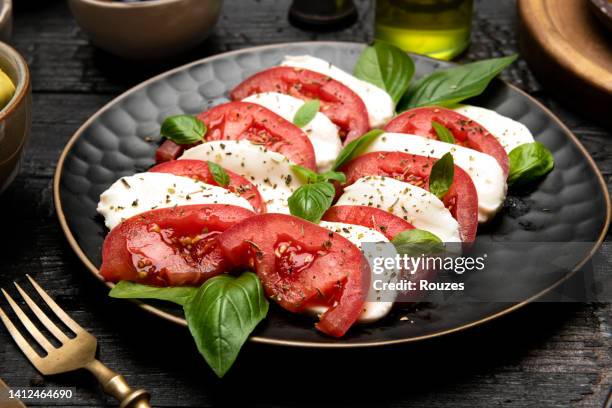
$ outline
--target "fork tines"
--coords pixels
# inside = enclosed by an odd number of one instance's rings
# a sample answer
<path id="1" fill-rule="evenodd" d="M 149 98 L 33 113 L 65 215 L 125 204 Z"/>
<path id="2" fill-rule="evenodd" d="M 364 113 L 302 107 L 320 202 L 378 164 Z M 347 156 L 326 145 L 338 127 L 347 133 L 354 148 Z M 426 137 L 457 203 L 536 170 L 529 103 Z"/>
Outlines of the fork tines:
<path id="1" fill-rule="evenodd" d="M 5 289 L 0 289 L 15 314 L 26 330 L 34 339 L 39 346 L 48 353 L 55 347 L 36 326 L 24 311 L 8 293 Z M 62 344 L 70 339 L 47 315 L 21 287 L 15 281 L 14 285 L 21 296 L 32 312 L 49 332 Z M 19 347 L 26 355 L 35 366 L 41 358 L 12 322 L 0 306 L 0 318 Z M 49 308 L 66 326 L 76 334 L 82 330 L 80 326 L 70 318 L 40 286 L 28 275 L 26 275 L 32 285 L 36 291 Z"/>

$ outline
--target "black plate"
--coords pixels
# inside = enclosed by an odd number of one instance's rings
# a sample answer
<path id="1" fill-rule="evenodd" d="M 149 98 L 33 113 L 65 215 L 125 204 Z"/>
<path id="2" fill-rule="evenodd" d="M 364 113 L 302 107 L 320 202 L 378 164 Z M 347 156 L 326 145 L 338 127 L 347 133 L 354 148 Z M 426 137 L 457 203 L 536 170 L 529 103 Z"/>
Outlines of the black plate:
<path id="1" fill-rule="evenodd" d="M 309 54 L 325 59 L 350 72 L 364 44 L 329 42 L 306 42 L 257 47 L 214 56 L 171 71 L 145 82 L 122 95 L 100 110 L 79 129 L 68 144 L 58 164 L 54 187 L 55 202 L 59 218 L 68 240 L 81 259 L 98 278 L 97 269 L 101 262 L 101 246 L 107 231 L 96 215 L 96 206 L 100 194 L 120 177 L 143 171 L 152 165 L 156 143 L 146 142 L 146 138 L 157 135 L 163 118 L 173 114 L 184 113 L 196 114 L 210 106 L 226 101 L 228 91 L 246 77 L 264 68 L 277 65 L 285 54 Z M 496 80 L 475 103 L 524 123 L 555 155 L 555 168 L 535 190 L 518 197 L 509 197 L 504 209 L 479 236 L 480 240 L 515 242 L 592 242 L 580 259 L 586 261 L 605 235 L 610 217 L 609 196 L 603 180 L 593 161 L 574 135 L 548 110 L 532 98 L 509 84 Z M 397 309 L 382 321 L 373 325 L 353 328 L 344 338 L 337 341 L 314 331 L 312 319 L 288 314 L 275 307 L 252 339 L 256 341 L 277 344 L 320 347 L 349 347 L 378 345 L 418 340 L 466 328 L 497 317 L 525 304 L 568 276 L 573 271 L 566 271 L 545 282 L 536 283 L 525 295 L 525 301 L 517 303 L 468 303 L 458 300 L 428 306 L 410 314 L 410 319 L 400 319 L 407 310 Z M 179 309 L 156 303 L 142 304 L 145 309 L 176 322 L 185 324 Z M 418 76 L 450 64 L 414 55 Z M 518 280 L 534 272 L 527 268 L 511 271 Z M 538 254 L 526 251 L 517 254 L 527 261 Z"/>

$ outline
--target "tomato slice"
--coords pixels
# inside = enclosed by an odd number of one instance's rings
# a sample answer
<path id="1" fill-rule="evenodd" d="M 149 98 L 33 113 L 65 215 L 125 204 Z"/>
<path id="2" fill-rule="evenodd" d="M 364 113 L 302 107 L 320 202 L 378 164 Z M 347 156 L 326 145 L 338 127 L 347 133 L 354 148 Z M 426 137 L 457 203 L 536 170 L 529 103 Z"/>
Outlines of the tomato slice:
<path id="1" fill-rule="evenodd" d="M 156 151 L 155 156 L 156 163 L 161 163 L 172 160 L 176 160 L 182 154 L 185 149 L 185 145 L 180 145 L 171 140 L 167 139 L 160 145 Z"/>
<path id="2" fill-rule="evenodd" d="M 225 170 L 229 177 L 229 183 L 226 187 L 218 184 L 211 173 L 207 162 L 199 160 L 174 160 L 159 164 L 149 169 L 149 172 L 169 173 L 179 176 L 189 177 L 205 183 L 226 188 L 230 191 L 246 199 L 252 205 L 256 212 L 261 213 L 266 213 L 266 205 L 256 186 L 245 178 L 229 170 Z"/>
<path id="3" fill-rule="evenodd" d="M 316 171 L 316 165 L 314 149 L 307 135 L 298 127 L 268 109 L 256 104 L 245 102 L 231 102 L 216 106 L 200 114 L 198 118 L 206 124 L 208 129 L 205 137 L 207 141 L 216 140 L 236 140 L 247 139 L 254 143 L 264 146 L 270 150 L 280 153 L 295 163 Z"/>
<path id="4" fill-rule="evenodd" d="M 334 79 L 319 73 L 304 69 L 289 67 L 273 67 L 249 77 L 231 91 L 231 100 L 240 100 L 254 94 L 266 92 L 276 92 L 290 95 L 304 100 L 319 99 L 320 103 L 320 111 L 329 117 L 340 129 L 340 136 L 346 143 L 366 133 L 370 128 L 367 110 L 361 98 L 349 88 Z"/>
<path id="5" fill-rule="evenodd" d="M 329 309 L 322 314 L 316 327 L 323 332 L 334 337 L 341 337 L 359 317 L 364 304 L 370 277 L 370 268 L 360 250 L 348 240 L 337 234 L 304 220 L 284 214 L 262 214 L 248 219 L 225 231 L 219 238 L 219 243 L 224 255 L 235 268 L 253 268 L 260 278 L 267 295 L 289 311 L 300 312 L 312 302 L 319 299 L 329 302 Z"/>
<path id="6" fill-rule="evenodd" d="M 338 222 L 364 226 L 378 231 L 390 240 L 398 234 L 406 230 L 414 229 L 414 226 L 405 220 L 386 211 L 377 208 L 355 205 L 337 205 L 331 207 L 323 216 L 323 221 Z"/>
<path id="7" fill-rule="evenodd" d="M 238 140 L 247 139 L 254 143 L 262 145 L 271 150 L 282 154 L 293 162 L 316 171 L 316 163 L 314 149 L 307 135 L 298 127 L 271 111 L 259 105 L 246 102 L 231 102 L 216 106 L 200 114 L 198 118 L 206 124 L 208 129 L 205 137 L 205 141 L 218 140 Z M 179 145 L 170 140 L 165 140 L 156 151 L 156 162 L 160 163 L 177 159 L 187 149 L 200 144 Z"/>
<path id="8" fill-rule="evenodd" d="M 433 120 L 447 127 L 453 135 L 457 144 L 488 154 L 496 159 L 507 177 L 509 167 L 508 156 L 503 147 L 495 137 L 481 125 L 469 118 L 452 110 L 440 107 L 424 107 L 408 110 L 392 119 L 383 129 L 388 132 L 392 132 L 412 134 L 433 139 L 439 139 L 432 125 Z"/>
<path id="9" fill-rule="evenodd" d="M 217 241 L 220 233 L 235 224 L 254 215 L 252 211 L 240 207 L 221 204 L 206 204 L 157 209 L 137 215 L 126 220 L 113 229 L 107 236 L 103 244 L 101 274 L 107 281 L 115 282 L 125 280 L 156 286 L 198 286 L 209 278 L 229 270 L 229 266 L 223 256 Z"/>
<path id="10" fill-rule="evenodd" d="M 374 175 L 390 177 L 429 190 L 429 176 L 433 165 L 437 159 L 400 152 L 372 152 L 358 157 L 345 165 L 341 169 L 347 177 L 346 185 L 350 185 L 360 178 Z M 469 175 L 459 167 L 455 165 L 454 172 L 454 179 L 451 187 L 442 200 L 445 205 L 459 224 L 461 237 L 463 242 L 471 242 L 475 239 L 478 223 L 478 196 L 474 185 Z"/>

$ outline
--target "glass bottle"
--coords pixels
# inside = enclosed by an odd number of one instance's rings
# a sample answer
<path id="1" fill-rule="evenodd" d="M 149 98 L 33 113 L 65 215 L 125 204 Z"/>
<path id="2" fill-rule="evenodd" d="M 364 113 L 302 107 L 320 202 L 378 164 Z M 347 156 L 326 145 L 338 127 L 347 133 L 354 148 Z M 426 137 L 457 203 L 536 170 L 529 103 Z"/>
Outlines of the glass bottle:
<path id="1" fill-rule="evenodd" d="M 469 45 L 473 4 L 473 0 L 377 0 L 375 34 L 376 38 L 395 44 L 404 50 L 427 55 L 441 59 L 451 59 L 459 54 Z"/>

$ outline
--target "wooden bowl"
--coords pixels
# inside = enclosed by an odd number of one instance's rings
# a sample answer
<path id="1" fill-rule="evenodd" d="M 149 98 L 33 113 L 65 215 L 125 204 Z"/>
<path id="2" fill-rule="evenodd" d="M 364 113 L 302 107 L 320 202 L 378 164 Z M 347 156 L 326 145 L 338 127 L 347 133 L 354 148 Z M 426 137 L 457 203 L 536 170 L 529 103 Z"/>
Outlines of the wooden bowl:
<path id="1" fill-rule="evenodd" d="M 27 64 L 20 54 L 7 44 L 0 42 L 0 67 L 11 79 L 15 85 L 16 90 L 13 96 L 6 106 L 0 112 L 0 192 L 4 191 L 13 180 L 19 170 L 21 160 L 24 152 L 24 148 L 30 132 L 32 119 L 32 105 L 30 76 Z"/>
<path id="2" fill-rule="evenodd" d="M 519 0 L 518 5 L 521 27 L 520 45 L 523 56 L 541 83 L 572 107 L 597 120 L 606 124 L 612 124 L 610 109 L 612 105 L 612 38 L 604 27 L 595 17 L 590 9 L 589 0 Z"/>
<path id="3" fill-rule="evenodd" d="M 203 41 L 213 29 L 220 13 L 222 0 L 152 0 L 135 3 L 125 3 L 105 0 L 68 0 L 73 15 L 79 26 L 90 36 L 93 43 L 106 51 L 127 59 L 138 60 L 157 60 L 174 55 L 194 47 Z"/>

